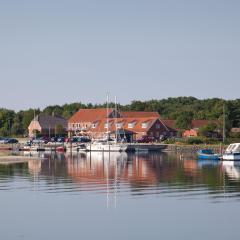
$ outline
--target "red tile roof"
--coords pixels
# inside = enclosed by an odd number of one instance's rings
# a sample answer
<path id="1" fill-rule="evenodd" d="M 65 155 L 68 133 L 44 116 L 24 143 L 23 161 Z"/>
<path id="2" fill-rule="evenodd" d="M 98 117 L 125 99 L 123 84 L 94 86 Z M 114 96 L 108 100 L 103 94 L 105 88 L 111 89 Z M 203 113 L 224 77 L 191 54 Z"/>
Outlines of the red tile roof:
<path id="1" fill-rule="evenodd" d="M 88 122 L 93 122 L 106 117 L 107 115 L 107 108 L 100 108 L 96 109 L 81 109 L 70 118 L 68 122 L 71 123 Z M 109 115 L 115 110 L 113 109 L 109 109 Z"/>
<path id="2" fill-rule="evenodd" d="M 193 120 L 192 123 L 192 127 L 193 129 L 198 128 L 200 128 L 211 123 L 215 123 L 217 124 L 220 122 L 217 120 Z"/>
<path id="3" fill-rule="evenodd" d="M 197 129 L 209 124 L 213 122 L 214 123 L 218 124 L 220 122 L 217 120 L 192 120 L 192 129 Z M 176 120 L 167 120 L 163 119 L 165 120 L 161 120 L 166 126 L 172 128 L 172 129 L 176 129 L 175 124 Z"/>
<path id="4" fill-rule="evenodd" d="M 134 132 L 147 132 L 153 125 L 157 120 L 160 120 L 157 118 L 142 118 L 136 119 L 135 124 L 133 127 L 134 128 L 129 128 L 128 124 L 131 123 L 133 123 L 132 118 L 120 118 L 116 119 L 109 119 L 109 130 L 110 132 L 114 132 L 116 130 L 114 122 L 123 124 L 122 125 L 120 129 L 123 129 Z M 88 131 L 95 132 L 107 132 L 107 128 L 105 128 L 105 124 L 107 123 L 107 118 L 100 120 L 96 128 L 89 128 Z M 142 128 L 142 124 L 147 122 L 148 124 L 147 128 Z"/>
<path id="5" fill-rule="evenodd" d="M 137 111 L 124 111 L 120 113 L 123 118 L 160 118 L 160 116 L 157 112 L 153 112 Z"/>
<path id="6" fill-rule="evenodd" d="M 164 122 L 162 123 L 164 124 L 168 127 L 174 129 L 176 129 L 175 124 L 175 120 L 167 120 L 165 119 L 160 121 Z"/>

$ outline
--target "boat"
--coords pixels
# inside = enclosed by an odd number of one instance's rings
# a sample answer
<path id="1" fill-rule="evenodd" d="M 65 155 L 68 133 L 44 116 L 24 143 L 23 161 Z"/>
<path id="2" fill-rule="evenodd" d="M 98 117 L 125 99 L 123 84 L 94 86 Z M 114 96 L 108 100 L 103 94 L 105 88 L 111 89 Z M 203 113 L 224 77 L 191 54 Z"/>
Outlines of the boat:
<path id="1" fill-rule="evenodd" d="M 65 152 L 66 150 L 67 149 L 63 146 L 60 146 L 56 148 L 56 152 Z"/>
<path id="2" fill-rule="evenodd" d="M 204 160 L 202 159 L 211 160 L 220 160 L 221 156 L 220 154 L 216 154 L 212 151 L 214 150 L 208 149 L 204 149 L 200 150 L 197 152 L 198 158 Z"/>
<path id="3" fill-rule="evenodd" d="M 111 139 L 110 137 L 109 124 L 109 97 L 107 94 L 107 115 L 106 117 L 107 121 L 106 126 L 107 130 L 106 132 L 106 136 L 104 139 L 100 139 L 93 142 L 88 145 L 87 144 L 86 150 L 92 152 L 90 151 L 107 152 L 124 152 L 127 150 L 128 146 L 127 144 L 122 142 L 118 142 L 117 129 L 116 123 L 117 119 L 116 115 L 115 118 L 115 124 L 114 122 L 115 128 L 115 133 L 116 131 L 115 139 Z M 116 98 L 115 99 L 115 109 L 117 109 L 117 105 Z"/>
<path id="4" fill-rule="evenodd" d="M 78 144 L 70 146 L 69 145 L 66 149 L 67 152 L 86 152 L 87 150 L 86 148 L 86 144 L 82 143 L 83 144 Z"/>
<path id="5" fill-rule="evenodd" d="M 232 143 L 234 144 L 230 144 L 227 148 L 223 155 L 223 160 L 228 161 L 240 161 L 240 143 Z"/>
<path id="6" fill-rule="evenodd" d="M 98 140 L 92 143 L 87 145 L 86 150 L 89 151 L 112 152 L 126 152 L 127 148 L 127 144 L 122 143 L 118 143 L 114 141 L 100 140 Z"/>

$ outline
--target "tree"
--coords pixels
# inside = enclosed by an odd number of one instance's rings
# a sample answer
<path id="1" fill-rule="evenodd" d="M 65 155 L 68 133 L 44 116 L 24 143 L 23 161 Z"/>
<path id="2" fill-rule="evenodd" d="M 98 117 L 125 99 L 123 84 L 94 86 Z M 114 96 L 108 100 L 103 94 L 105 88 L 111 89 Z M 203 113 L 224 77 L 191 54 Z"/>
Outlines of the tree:
<path id="1" fill-rule="evenodd" d="M 192 112 L 185 112 L 187 111 L 183 112 L 177 117 L 175 125 L 176 128 L 183 130 L 191 129 L 192 126 L 193 114 Z"/>
<path id="2" fill-rule="evenodd" d="M 199 135 L 205 137 L 212 137 L 217 134 L 218 127 L 216 123 L 210 123 L 204 126 L 199 129 Z"/>
<path id="3" fill-rule="evenodd" d="M 22 135 L 24 134 L 24 130 L 21 117 L 20 114 L 16 114 L 14 118 L 14 120 L 11 131 L 13 135 L 17 136 Z"/>

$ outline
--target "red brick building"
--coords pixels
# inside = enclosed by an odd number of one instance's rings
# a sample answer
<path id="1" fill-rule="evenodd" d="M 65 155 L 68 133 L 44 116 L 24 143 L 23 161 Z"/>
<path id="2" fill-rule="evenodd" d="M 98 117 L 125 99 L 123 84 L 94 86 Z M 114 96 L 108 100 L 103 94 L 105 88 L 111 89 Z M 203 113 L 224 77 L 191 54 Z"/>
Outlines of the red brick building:
<path id="1" fill-rule="evenodd" d="M 117 134 L 122 138 L 126 138 L 130 141 L 138 139 L 144 136 L 154 137 L 156 140 L 160 138 L 161 135 L 166 135 L 170 136 L 175 134 L 175 130 L 172 129 L 167 126 L 161 121 L 160 116 L 157 112 L 146 112 L 136 111 L 120 112 L 113 109 L 108 109 L 103 108 L 99 109 L 83 109 L 79 110 L 76 114 L 69 119 L 68 124 L 68 131 L 74 135 L 77 134 L 85 134 L 90 136 L 91 138 L 96 139 L 106 136 L 107 132 L 113 136 Z"/>

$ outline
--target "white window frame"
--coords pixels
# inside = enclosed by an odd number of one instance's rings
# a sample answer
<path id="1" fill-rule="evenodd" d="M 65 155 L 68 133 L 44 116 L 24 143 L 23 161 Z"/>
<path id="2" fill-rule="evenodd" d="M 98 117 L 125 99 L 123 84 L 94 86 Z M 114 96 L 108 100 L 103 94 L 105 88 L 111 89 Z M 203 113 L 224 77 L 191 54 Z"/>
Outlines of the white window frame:
<path id="1" fill-rule="evenodd" d="M 148 123 L 144 122 L 146 123 L 142 123 L 142 128 L 145 129 L 148 127 Z"/>

